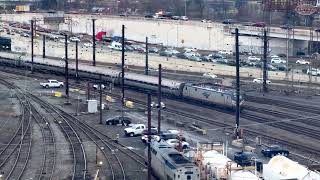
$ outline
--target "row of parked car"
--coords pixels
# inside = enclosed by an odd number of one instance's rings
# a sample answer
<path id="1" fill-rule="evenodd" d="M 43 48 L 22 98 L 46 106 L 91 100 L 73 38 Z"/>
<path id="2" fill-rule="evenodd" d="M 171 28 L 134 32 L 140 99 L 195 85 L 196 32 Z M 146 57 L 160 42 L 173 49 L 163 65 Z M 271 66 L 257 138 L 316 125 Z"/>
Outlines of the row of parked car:
<path id="1" fill-rule="evenodd" d="M 252 152 L 236 152 L 234 155 L 234 161 L 241 166 L 256 166 L 257 170 L 260 171 L 262 170 L 263 164 L 262 160 L 258 158 L 258 155 Z M 278 145 L 273 145 L 269 146 L 265 146 L 261 151 L 261 152 L 263 156 L 271 158 L 277 155 L 282 155 L 286 157 L 290 156 L 289 155 L 289 151 L 285 149 Z"/>
<path id="2" fill-rule="evenodd" d="M 106 125 L 117 125 L 128 126 L 124 130 L 125 137 L 126 136 L 132 137 L 137 136 L 141 136 L 141 141 L 145 144 L 148 140 L 148 130 L 146 125 L 142 124 L 133 124 L 131 118 L 126 116 L 115 116 L 117 117 L 113 117 L 106 120 Z M 181 135 L 180 134 L 178 130 L 169 130 L 161 131 L 159 134 L 156 127 L 151 127 L 151 138 L 156 140 L 159 141 L 164 141 L 170 145 L 176 148 L 186 149 L 190 147 L 189 143 L 187 141 L 186 143 L 186 138 Z"/>

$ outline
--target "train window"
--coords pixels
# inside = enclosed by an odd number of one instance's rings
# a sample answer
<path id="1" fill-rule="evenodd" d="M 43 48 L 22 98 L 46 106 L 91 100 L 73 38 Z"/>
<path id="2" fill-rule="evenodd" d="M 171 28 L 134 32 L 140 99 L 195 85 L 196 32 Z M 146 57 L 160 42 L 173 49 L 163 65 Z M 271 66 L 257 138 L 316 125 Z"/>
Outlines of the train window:
<path id="1" fill-rule="evenodd" d="M 187 177 L 187 180 L 191 180 L 191 176 L 189 174 Z"/>

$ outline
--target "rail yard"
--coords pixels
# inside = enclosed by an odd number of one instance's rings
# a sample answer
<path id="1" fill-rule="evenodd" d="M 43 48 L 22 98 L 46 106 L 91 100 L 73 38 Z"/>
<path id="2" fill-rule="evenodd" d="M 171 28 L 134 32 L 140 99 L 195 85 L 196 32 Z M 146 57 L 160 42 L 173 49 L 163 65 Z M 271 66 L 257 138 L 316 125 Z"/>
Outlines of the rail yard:
<path id="1" fill-rule="evenodd" d="M 228 23 L 216 23 L 234 30 L 226 33 L 234 39 L 234 51 L 223 49 L 219 51 L 189 47 L 173 47 L 165 44 L 143 42 L 125 37 L 126 26 L 122 25 L 122 36 L 99 37 L 95 32 L 94 18 L 92 35 L 75 33 L 60 29 L 56 31 L 33 24 L 41 20 L 34 18 L 30 23 L 5 20 L 1 26 L 0 39 L 0 179 L 49 179 L 140 180 L 149 179 L 172 180 L 186 179 L 191 180 L 227 179 L 272 180 L 294 179 L 303 180 L 320 180 L 320 85 L 318 78 L 320 71 L 317 66 L 318 52 L 306 57 L 287 56 L 271 54 L 268 50 L 267 28 L 256 26 L 264 35 L 259 36 L 263 48 L 263 53 L 239 52 L 239 38 L 242 25 L 233 26 Z M 160 19 L 153 20 L 158 23 L 169 23 Z M 180 20 L 187 21 L 187 16 L 181 16 Z"/>

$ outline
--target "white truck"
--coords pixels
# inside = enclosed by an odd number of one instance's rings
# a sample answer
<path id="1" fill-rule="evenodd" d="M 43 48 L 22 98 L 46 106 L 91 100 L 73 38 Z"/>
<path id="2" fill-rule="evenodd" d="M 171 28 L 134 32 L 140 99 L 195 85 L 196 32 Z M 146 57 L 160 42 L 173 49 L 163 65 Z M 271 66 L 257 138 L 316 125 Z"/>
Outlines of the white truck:
<path id="1" fill-rule="evenodd" d="M 62 82 L 60 82 L 56 80 L 50 80 L 50 78 L 47 82 L 41 83 L 40 84 L 41 87 L 46 88 L 59 88 L 63 87 L 64 83 Z"/>
<path id="2" fill-rule="evenodd" d="M 124 129 L 124 132 L 126 136 L 131 136 L 131 137 L 139 135 L 142 135 L 142 133 L 146 128 L 147 127 L 143 124 L 135 124 L 130 127 Z"/>

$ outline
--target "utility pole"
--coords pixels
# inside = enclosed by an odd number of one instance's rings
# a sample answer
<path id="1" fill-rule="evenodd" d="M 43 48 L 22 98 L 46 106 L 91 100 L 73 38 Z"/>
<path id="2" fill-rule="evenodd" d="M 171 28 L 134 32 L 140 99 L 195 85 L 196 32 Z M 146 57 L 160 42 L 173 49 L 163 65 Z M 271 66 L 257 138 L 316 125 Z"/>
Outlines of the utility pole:
<path id="1" fill-rule="evenodd" d="M 161 104 L 161 97 L 162 93 L 161 89 L 162 83 L 162 67 L 160 63 L 159 65 L 159 69 L 158 73 L 159 71 L 158 88 L 158 107 L 159 105 L 158 110 L 158 134 L 160 134 L 161 128 L 161 107 L 162 109 Z"/>
<path id="2" fill-rule="evenodd" d="M 34 20 L 31 20 L 31 73 L 33 73 L 33 69 L 34 57 Z"/>
<path id="3" fill-rule="evenodd" d="M 92 29 L 93 27 L 92 32 L 93 32 L 92 35 L 93 49 L 93 66 L 96 66 L 96 45 L 95 30 L 95 20 L 97 19 L 92 19 Z"/>
<path id="4" fill-rule="evenodd" d="M 148 180 L 151 180 L 151 149 L 150 145 L 151 141 L 151 95 L 152 94 L 148 93 L 147 102 L 148 104 L 147 105 L 148 121 L 148 144 L 147 142 L 148 146 Z"/>
<path id="5" fill-rule="evenodd" d="M 43 58 L 47 57 L 46 56 L 45 46 L 46 42 L 45 44 L 46 40 L 46 36 L 44 34 L 43 36 Z"/>
<path id="6" fill-rule="evenodd" d="M 100 73 L 99 77 L 100 81 L 99 86 L 100 102 L 100 108 L 99 106 L 100 114 L 100 119 L 99 124 L 102 124 L 102 77 Z"/>
<path id="7" fill-rule="evenodd" d="M 184 11 L 185 16 L 187 16 L 187 0 L 185 0 L 185 11 L 184 9 L 185 13 Z"/>
<path id="8" fill-rule="evenodd" d="M 122 59 L 121 74 L 122 75 L 121 80 L 122 84 L 121 82 L 122 92 L 122 106 L 124 107 L 125 94 L 123 93 L 125 93 L 124 90 L 124 84 L 125 80 L 124 82 L 125 74 L 124 68 L 125 66 L 125 48 L 124 50 L 125 44 L 125 27 L 126 26 L 122 25 Z"/>
<path id="9" fill-rule="evenodd" d="M 149 70 L 148 63 L 148 37 L 146 37 L 146 50 L 145 65 L 145 75 L 148 75 L 148 68 Z"/>
<path id="10" fill-rule="evenodd" d="M 76 62 L 76 81 L 79 82 L 79 78 L 78 65 L 78 41 L 76 41 L 76 54 L 75 58 Z"/>
<path id="11" fill-rule="evenodd" d="M 267 92 L 267 53 L 268 47 L 267 32 L 268 31 L 264 30 L 264 46 L 263 61 L 263 92 Z"/>
<path id="12" fill-rule="evenodd" d="M 240 67 L 239 50 L 239 31 L 237 27 L 235 30 L 235 41 L 236 48 L 235 46 L 236 52 L 236 136 L 238 139 L 239 135 L 239 131 L 240 123 L 239 125 L 240 113 Z"/>
<path id="13" fill-rule="evenodd" d="M 289 39 L 290 35 L 289 32 L 289 28 L 287 28 L 287 35 L 286 50 L 286 79 L 289 80 L 289 69 L 288 71 L 289 67 Z"/>
<path id="14" fill-rule="evenodd" d="M 69 36 L 65 35 L 65 80 L 66 84 L 65 89 L 65 93 L 68 99 L 69 99 L 69 81 L 68 66 L 68 41 L 67 43 L 68 39 L 68 37 Z"/>

